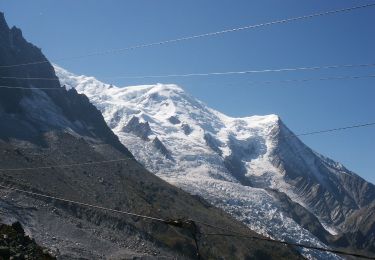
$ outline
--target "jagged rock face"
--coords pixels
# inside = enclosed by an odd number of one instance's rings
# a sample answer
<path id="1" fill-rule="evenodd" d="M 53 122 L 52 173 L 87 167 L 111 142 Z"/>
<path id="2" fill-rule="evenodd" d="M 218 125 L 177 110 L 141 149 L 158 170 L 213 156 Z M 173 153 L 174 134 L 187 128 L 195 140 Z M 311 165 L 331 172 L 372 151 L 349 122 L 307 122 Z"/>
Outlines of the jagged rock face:
<path id="1" fill-rule="evenodd" d="M 274 166 L 284 172 L 286 182 L 290 184 L 296 194 L 302 197 L 306 205 L 318 216 L 325 222 L 341 228 L 344 232 L 346 228 L 342 225 L 348 217 L 355 211 L 370 204 L 375 201 L 375 186 L 367 182 L 357 175 L 351 172 L 339 164 L 314 152 L 302 143 L 280 122 L 279 132 L 275 133 L 277 142 L 277 147 L 271 157 Z"/>
<path id="2" fill-rule="evenodd" d="M 338 164 L 310 150 L 296 137 L 290 138 L 292 134 L 276 115 L 240 118 L 231 118 L 211 109 L 185 92 L 179 86 L 162 84 L 121 88 L 115 87 L 109 88 L 101 82 L 83 76 L 78 77 L 56 66 L 59 80 L 68 86 L 74 83 L 78 92 L 86 94 L 101 110 L 107 122 L 113 122 L 114 118 L 119 118 L 112 129 L 117 133 L 120 139 L 148 169 L 164 179 L 194 194 L 199 194 L 214 204 L 222 208 L 255 230 L 273 237 L 315 244 L 330 243 L 336 238 L 327 232 L 345 232 L 344 221 L 354 212 L 367 207 L 369 202 L 374 201 L 374 186 Z M 121 129 L 134 115 L 148 122 L 153 133 L 157 135 L 176 163 L 169 162 L 161 152 L 155 153 L 145 141 L 135 135 L 123 135 Z M 287 197 L 276 196 L 271 189 Z M 174 117 L 181 123 L 169 120 Z M 89 79 L 91 84 L 84 83 Z M 187 126 L 189 131 L 183 128 Z"/>
<path id="3" fill-rule="evenodd" d="M 222 152 L 220 148 L 219 148 L 221 144 L 220 143 L 220 142 L 213 137 L 210 133 L 205 133 L 204 136 L 204 140 L 205 140 L 207 145 L 214 151 L 220 155 L 222 155 Z"/>
<path id="4" fill-rule="evenodd" d="M 165 219 L 195 219 L 202 222 L 208 222 L 252 235 L 257 234 L 220 210 L 168 184 L 149 172 L 137 162 L 108 127 L 99 111 L 91 104 L 86 96 L 77 93 L 75 89 L 67 90 L 61 87 L 58 81 L 41 81 L 2 79 L 1 84 L 24 89 L 0 89 L 0 181 L 2 185 L 113 209 L 147 215 Z M 197 250 L 190 232 L 185 229 L 173 228 L 161 222 L 148 221 L 138 217 L 112 213 L 44 197 L 27 195 L 15 190 L 0 188 L 0 218 L 6 222 L 20 221 L 25 228 L 26 233 L 31 234 L 37 242 L 51 249 L 59 259 L 135 259 L 152 259 L 156 257 L 186 259 L 195 259 Z M 211 259 L 234 257 L 240 259 L 254 258 L 259 255 L 275 259 L 301 258 L 298 253 L 285 247 L 270 244 L 259 241 L 247 241 L 240 238 L 214 237 L 202 237 L 199 241 L 201 245 L 201 253 L 204 258 Z M 9 29 L 0 13 L 0 66 L 17 63 L 27 63 L 46 59 L 39 49 L 24 40 L 19 29 Z M 56 78 L 53 67 L 47 62 L 28 66 L 6 68 L 1 75 L 5 77 L 37 77 Z M 153 142 L 141 138 L 132 132 L 127 134 L 151 145 L 155 142 L 161 155 L 165 147 L 161 140 Z M 123 160 L 115 163 L 76 165 L 81 163 L 114 160 Z M 114 117 L 113 124 L 121 127 Z M 200 231 L 208 231 L 203 226 Z M 31 168 L 42 167 L 37 170 Z"/>
<path id="5" fill-rule="evenodd" d="M 192 131 L 191 127 L 187 124 L 183 124 L 182 123 L 181 128 L 183 131 L 185 135 L 189 135 Z"/>
<path id="6" fill-rule="evenodd" d="M 1 68 L 1 73 L 2 77 L 10 77 L 0 79 L 0 85 L 14 87 L 15 89 L 0 88 L 0 117 L 1 123 L 0 134 L 0 138 L 13 138 L 22 139 L 35 142 L 39 142 L 41 133 L 53 130 L 59 130 L 72 131 L 80 135 L 110 143 L 118 149 L 124 151 L 129 157 L 131 155 L 106 124 L 99 110 L 91 104 L 86 96 L 79 94 L 73 89 L 68 91 L 64 88 L 62 88 L 55 74 L 53 66 L 46 59 L 40 49 L 29 43 L 23 38 L 20 30 L 14 27 L 10 29 L 6 23 L 3 14 L 0 14 L 0 62 L 1 66 L 17 64 L 23 64 L 35 62 L 44 62 L 26 66 L 10 67 Z M 30 78 L 50 78 L 55 80 L 36 80 L 12 79 L 11 77 Z M 42 88 L 40 89 L 27 89 L 29 88 Z M 20 87 L 26 89 L 16 89 Z"/>
<path id="7" fill-rule="evenodd" d="M 305 208 L 299 204 L 291 200 L 285 193 L 274 190 L 269 189 L 269 192 L 275 196 L 279 201 L 281 206 L 284 210 L 287 215 L 288 216 L 298 222 L 301 226 L 310 231 L 324 243 L 329 244 L 334 238 L 322 225 L 317 217 Z"/>
<path id="8" fill-rule="evenodd" d="M 357 211 L 348 218 L 343 225 L 343 228 L 346 232 L 341 236 L 340 240 L 348 241 L 347 244 L 359 249 L 366 251 L 375 252 L 375 201 L 370 206 L 364 207 Z"/>
<path id="9" fill-rule="evenodd" d="M 149 122 L 139 122 L 139 118 L 134 116 L 134 118 L 133 116 L 124 128 L 123 126 L 123 131 L 126 133 L 132 133 L 141 138 L 144 140 L 149 140 L 148 136 L 152 133 L 151 129 L 148 123 Z"/>
<path id="10" fill-rule="evenodd" d="M 177 117 L 173 116 L 172 116 L 168 118 L 169 122 L 176 125 L 181 123 L 181 122 Z"/>
<path id="11" fill-rule="evenodd" d="M 160 140 L 156 137 L 155 137 L 153 141 L 151 142 L 153 142 L 153 146 L 162 154 L 167 158 L 171 158 L 170 152 L 168 150 Z"/>

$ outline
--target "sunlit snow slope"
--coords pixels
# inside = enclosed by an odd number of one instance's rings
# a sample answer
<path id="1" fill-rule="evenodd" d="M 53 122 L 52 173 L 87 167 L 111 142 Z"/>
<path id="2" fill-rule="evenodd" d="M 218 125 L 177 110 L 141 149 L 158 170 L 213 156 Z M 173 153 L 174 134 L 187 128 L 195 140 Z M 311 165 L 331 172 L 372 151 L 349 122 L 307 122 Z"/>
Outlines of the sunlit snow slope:
<path id="1" fill-rule="evenodd" d="M 307 147 L 285 126 L 277 115 L 232 118 L 210 108 L 188 94 L 178 86 L 160 84 L 120 88 L 103 83 L 91 77 L 74 75 L 56 66 L 55 70 L 62 84 L 69 88 L 74 87 L 80 93 L 84 93 L 101 110 L 106 121 L 122 142 L 146 168 L 165 180 L 194 194 L 198 194 L 241 220 L 254 230 L 275 238 L 319 245 L 327 244 L 332 235 L 345 231 L 344 226 L 347 217 L 375 200 L 375 190 L 373 185 L 365 181 L 339 164 L 316 153 Z"/>

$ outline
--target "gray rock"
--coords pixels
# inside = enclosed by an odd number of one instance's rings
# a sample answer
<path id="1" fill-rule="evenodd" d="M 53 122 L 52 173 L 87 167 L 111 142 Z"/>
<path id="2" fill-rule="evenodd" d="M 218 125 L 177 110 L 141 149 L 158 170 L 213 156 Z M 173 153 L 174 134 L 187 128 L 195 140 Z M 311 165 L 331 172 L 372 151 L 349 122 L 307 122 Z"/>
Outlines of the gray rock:
<path id="1" fill-rule="evenodd" d="M 139 120 L 139 118 L 135 116 L 133 116 L 127 124 L 122 130 L 125 132 L 130 133 L 132 133 L 144 140 L 149 140 L 148 137 L 152 132 L 148 122 L 141 123 Z"/>

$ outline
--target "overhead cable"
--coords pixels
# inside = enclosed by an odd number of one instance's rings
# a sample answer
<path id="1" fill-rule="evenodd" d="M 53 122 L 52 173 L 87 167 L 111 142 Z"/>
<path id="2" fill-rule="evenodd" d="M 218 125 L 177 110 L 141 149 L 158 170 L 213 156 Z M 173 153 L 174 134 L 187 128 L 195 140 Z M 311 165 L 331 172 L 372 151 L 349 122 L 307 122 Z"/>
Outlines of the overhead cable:
<path id="1" fill-rule="evenodd" d="M 349 129 L 365 127 L 374 126 L 375 124 L 375 122 L 373 122 L 371 123 L 361 124 L 348 126 L 344 127 L 329 129 L 314 131 L 312 132 L 302 133 L 294 135 L 292 136 L 303 136 L 314 135 L 324 133 L 340 131 Z"/>
<path id="2" fill-rule="evenodd" d="M 125 158 L 121 159 L 112 160 L 98 161 L 90 162 L 78 163 L 70 164 L 56 165 L 52 165 L 36 167 L 16 168 L 0 168 L 0 171 L 13 171 L 34 170 L 48 169 L 59 168 L 74 167 L 81 166 L 94 165 L 112 163 L 130 160 L 133 161 L 135 160 L 131 158 Z M 294 136 L 302 136 L 319 134 L 329 132 L 341 131 L 344 130 L 356 128 L 367 127 L 375 125 L 375 121 L 370 123 L 360 124 L 343 127 L 338 128 L 328 129 L 316 131 L 297 134 L 286 135 L 285 137 Z"/>
<path id="3" fill-rule="evenodd" d="M 199 257 L 200 257 L 197 236 L 196 237 L 197 228 L 195 222 L 197 221 L 189 220 L 176 220 L 164 219 L 151 216 L 138 214 L 131 212 L 113 209 L 96 205 L 81 202 L 72 200 L 66 199 L 59 197 L 28 191 L 21 189 L 13 187 L 5 186 L 0 183 L 0 188 L 11 190 L 18 192 L 24 193 L 29 195 L 51 199 L 65 202 L 82 206 L 125 215 L 142 218 L 143 219 L 160 222 L 170 225 L 183 228 L 192 229 L 193 226 L 193 236 Z M 311 249 L 321 251 L 344 255 L 359 257 L 367 259 L 375 259 L 374 257 L 353 253 L 337 250 L 319 247 L 296 243 L 287 242 L 264 237 L 245 235 L 247 234 L 241 234 L 238 232 L 230 234 L 220 233 L 204 233 L 200 232 L 200 234 L 203 234 L 207 236 L 220 236 L 239 237 L 263 241 L 268 242 L 300 247 L 301 248 Z M 225 228 L 202 222 L 196 222 L 205 225 L 207 225 L 212 228 L 231 231 Z"/>
<path id="4" fill-rule="evenodd" d="M 0 169 L 0 171 L 14 171 L 33 170 L 51 169 L 56 168 L 64 168 L 80 166 L 94 165 L 103 164 L 113 163 L 117 162 L 130 161 L 135 161 L 134 159 L 130 158 L 125 158 L 121 159 L 110 160 L 100 161 L 95 161 L 80 163 L 67 164 L 59 165 L 53 165 L 36 167 L 20 168 Z"/>
<path id="5" fill-rule="evenodd" d="M 278 20 L 245 26 L 218 31 L 195 35 L 172 39 L 161 41 L 130 46 L 128 47 L 95 52 L 78 56 L 71 57 L 58 59 L 54 60 L 54 62 L 70 60 L 83 58 L 102 55 L 106 55 L 115 53 L 119 53 L 133 50 L 137 49 L 163 45 L 173 43 L 191 40 L 200 38 L 209 37 L 215 36 L 228 33 L 235 32 L 263 27 L 292 22 L 300 20 L 305 20 L 317 17 L 319 17 L 361 9 L 367 8 L 375 6 L 375 2 L 370 4 L 362 5 L 339 9 L 321 12 L 295 17 Z M 9 68 L 22 66 L 35 65 L 41 64 L 50 62 L 47 60 L 43 60 L 41 61 L 37 61 L 25 63 L 9 65 L 1 65 L 0 68 Z"/>
<path id="6" fill-rule="evenodd" d="M 112 76 L 100 77 L 106 79 L 137 79 L 160 78 L 188 77 L 205 76 L 213 76 L 228 75 L 255 74 L 260 73 L 283 72 L 306 71 L 310 71 L 326 69 L 352 68 L 374 67 L 375 63 L 367 63 L 365 64 L 346 64 L 317 66 L 297 67 L 284 68 L 268 69 L 254 70 L 234 71 L 216 72 L 198 73 L 176 74 L 152 75 L 128 76 Z M 61 80 L 57 77 L 52 77 L 48 78 L 44 77 L 27 77 L 5 76 L 0 76 L 0 79 L 6 79 L 29 80 L 39 80 L 58 81 Z"/>
<path id="7" fill-rule="evenodd" d="M 130 212 L 119 210 L 109 208 L 96 205 L 89 204 L 77 201 L 75 201 L 58 197 L 53 196 L 25 190 L 0 184 L 0 188 L 7 189 L 23 193 L 30 195 L 46 198 L 52 199 L 56 200 L 70 203 L 75 204 L 82 206 L 87 207 L 98 209 L 111 212 L 127 215 L 135 217 L 140 217 L 140 218 L 152 220 L 162 222 L 167 224 L 168 220 L 154 217 L 150 216 L 142 215 Z"/>
<path id="8" fill-rule="evenodd" d="M 337 76 L 327 77 L 313 78 L 291 79 L 278 80 L 258 81 L 250 81 L 243 83 L 241 83 L 241 85 L 248 84 L 266 84 L 283 83 L 300 82 L 319 81 L 340 80 L 345 80 L 368 79 L 375 78 L 375 73 L 370 75 L 348 76 Z M 60 91 L 62 90 L 66 90 L 66 88 L 62 87 L 26 87 L 10 86 L 0 85 L 0 90 L 1 88 L 6 89 L 14 89 L 35 90 L 56 90 Z M 234 85 L 233 83 L 230 85 Z"/>
<path id="9" fill-rule="evenodd" d="M 294 246 L 306 249 L 310 249 L 325 252 L 349 256 L 352 256 L 367 259 L 375 259 L 375 257 L 354 253 L 338 250 L 320 247 L 297 243 L 288 242 L 264 237 L 253 236 L 245 235 L 234 234 L 214 233 L 203 233 L 204 235 L 211 236 L 220 236 L 235 237 L 239 237 L 256 240 L 260 240 L 262 241 L 280 244 L 291 246 Z"/>

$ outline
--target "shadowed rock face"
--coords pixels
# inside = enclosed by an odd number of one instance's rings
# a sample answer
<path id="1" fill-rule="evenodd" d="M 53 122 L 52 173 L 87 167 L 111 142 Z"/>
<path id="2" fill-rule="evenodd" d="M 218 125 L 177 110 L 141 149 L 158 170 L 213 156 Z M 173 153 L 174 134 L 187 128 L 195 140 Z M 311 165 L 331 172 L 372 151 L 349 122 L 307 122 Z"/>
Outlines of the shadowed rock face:
<path id="1" fill-rule="evenodd" d="M 57 130 L 73 131 L 80 135 L 100 140 L 111 144 L 128 155 L 132 156 L 113 133 L 105 122 L 99 110 L 91 104 L 86 96 L 78 94 L 74 89 L 68 91 L 60 86 L 52 66 L 46 59 L 40 49 L 29 43 L 23 38 L 20 30 L 14 27 L 10 29 L 6 23 L 2 12 L 0 15 L 0 62 L 1 66 L 17 64 L 23 64 L 37 62 L 41 62 L 33 65 L 1 68 L 1 76 L 6 77 L 35 78 L 54 78 L 57 80 L 36 80 L 14 79 L 10 78 L 4 79 L 0 79 L 0 85 L 23 89 L 12 89 L 0 88 L 0 119 L 1 123 L 0 134 L 0 138 L 5 139 L 14 138 L 26 140 L 34 142 L 40 142 L 39 136 L 43 132 L 59 129 Z M 41 89 L 27 89 L 29 88 L 39 88 Z M 51 90 L 42 88 L 53 88 Z"/>
<path id="2" fill-rule="evenodd" d="M 280 126 L 276 134 L 278 143 L 277 148 L 272 156 L 273 164 L 284 172 L 286 181 L 291 184 L 294 190 L 313 211 L 317 215 L 327 223 L 331 223 L 345 230 L 344 222 L 353 213 L 363 207 L 368 207 L 371 203 L 375 201 L 375 186 L 333 161 L 315 153 L 296 138 L 291 133 L 281 121 Z"/>
<path id="3" fill-rule="evenodd" d="M 171 159 L 172 159 L 170 152 L 160 140 L 159 140 L 156 136 L 152 142 L 154 147 L 166 157 L 166 158 Z"/>
<path id="4" fill-rule="evenodd" d="M 25 190 L 114 209 L 166 219 L 174 219 L 187 218 L 207 222 L 251 235 L 258 235 L 222 211 L 208 205 L 204 200 L 195 198 L 183 191 L 168 184 L 149 172 L 137 162 L 106 125 L 100 112 L 92 105 L 84 95 L 80 95 L 74 90 L 68 90 L 60 87 L 58 81 L 41 81 L 2 79 L 1 85 L 20 87 L 25 89 L 0 89 L 0 169 L 26 168 L 30 170 L 0 171 L 0 184 Z M 121 259 L 151 259 L 157 257 L 188 259 L 196 258 L 196 247 L 190 232 L 184 229 L 172 228 L 164 223 L 99 210 L 51 199 L 28 195 L 2 188 L 0 192 L 1 218 L 8 221 L 18 220 L 37 242 L 51 249 L 60 259 L 99 259 L 110 257 Z M 206 259 L 228 258 L 249 259 L 259 256 L 274 259 L 300 259 L 299 254 L 289 248 L 259 241 L 249 241 L 238 238 L 218 237 L 203 237 L 199 240 L 202 257 Z M 25 41 L 19 29 L 9 29 L 0 13 L 0 65 L 46 61 L 40 49 Z M 46 62 L 29 66 L 5 69 L 2 75 L 12 77 L 56 77 L 50 63 Z M 118 163 L 88 164 L 84 166 L 64 167 L 58 166 L 110 160 L 127 159 Z M 42 166 L 51 166 L 46 168 L 34 170 L 29 169 Z M 200 231 L 205 232 L 211 231 L 201 226 Z M 50 91 L 40 88 L 54 88 Z"/>
<path id="5" fill-rule="evenodd" d="M 144 140 L 149 140 L 148 136 L 152 133 L 151 129 L 148 123 L 149 122 L 140 122 L 138 117 L 134 116 L 127 124 L 123 129 L 124 132 L 128 133 L 132 133 L 137 136 L 143 139 Z"/>
<path id="6" fill-rule="evenodd" d="M 360 177 L 339 164 L 314 152 L 293 136 L 292 132 L 286 128 L 287 127 L 280 121 L 280 126 L 275 133 L 277 137 L 278 143 L 277 148 L 272 156 L 272 161 L 275 166 L 285 173 L 285 180 L 293 187 L 293 191 L 297 194 L 315 216 L 317 216 L 326 223 L 336 226 L 339 231 L 338 235 L 334 236 L 329 236 L 324 232 L 318 232 L 316 235 L 334 246 L 345 248 L 351 247 L 357 250 L 362 250 L 366 253 L 375 253 L 375 210 L 374 206 L 375 196 L 375 186 Z M 314 228 L 306 227 L 313 232 L 320 230 L 316 224 Z"/>
<path id="7" fill-rule="evenodd" d="M 375 202 L 367 207 L 364 207 L 357 211 L 348 218 L 343 225 L 343 229 L 347 232 L 343 234 L 338 242 L 340 242 L 345 239 L 347 241 L 347 244 L 355 248 L 366 251 L 375 252 Z"/>
<path id="8" fill-rule="evenodd" d="M 173 124 L 176 125 L 176 124 L 180 124 L 181 122 L 176 116 L 172 116 L 168 118 L 168 121 Z"/>
<path id="9" fill-rule="evenodd" d="M 213 137 L 210 133 L 205 133 L 204 135 L 204 139 L 206 142 L 206 143 L 210 148 L 221 156 L 222 154 L 222 152 L 220 148 L 219 149 L 220 143 L 220 142 Z"/>
<path id="10" fill-rule="evenodd" d="M 189 135 L 192 131 L 191 127 L 187 124 L 182 124 L 181 127 L 185 135 Z"/>
<path id="11" fill-rule="evenodd" d="M 268 189 L 268 191 L 280 201 L 281 206 L 289 217 L 293 219 L 303 227 L 311 232 L 322 241 L 327 244 L 334 238 L 330 233 L 326 231 L 316 216 L 314 215 L 305 208 L 299 204 L 294 202 L 284 193 L 280 192 L 276 190 Z"/>

